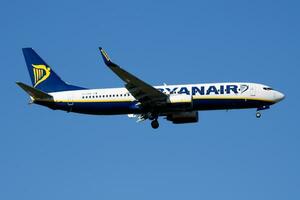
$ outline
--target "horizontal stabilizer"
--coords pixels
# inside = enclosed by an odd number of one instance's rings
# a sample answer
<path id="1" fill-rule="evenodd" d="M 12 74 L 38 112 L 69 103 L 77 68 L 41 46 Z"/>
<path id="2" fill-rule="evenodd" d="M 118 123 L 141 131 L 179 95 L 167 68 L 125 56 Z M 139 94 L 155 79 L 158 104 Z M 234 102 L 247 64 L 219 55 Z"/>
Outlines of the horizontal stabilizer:
<path id="1" fill-rule="evenodd" d="M 20 87 L 27 93 L 35 100 L 44 101 L 53 101 L 53 97 L 50 95 L 42 91 L 32 87 L 20 82 L 16 82 L 16 84 Z"/>

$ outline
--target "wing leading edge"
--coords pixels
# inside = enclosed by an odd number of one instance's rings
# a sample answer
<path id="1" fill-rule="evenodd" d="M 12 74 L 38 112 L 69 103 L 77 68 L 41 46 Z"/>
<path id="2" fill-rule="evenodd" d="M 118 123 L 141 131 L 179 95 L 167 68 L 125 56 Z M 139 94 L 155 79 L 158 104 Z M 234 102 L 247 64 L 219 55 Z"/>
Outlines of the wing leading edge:
<path id="1" fill-rule="evenodd" d="M 156 107 L 167 104 L 168 97 L 167 95 L 161 92 L 149 84 L 141 80 L 123 69 L 116 64 L 112 62 L 105 50 L 100 47 L 99 49 L 106 65 L 120 78 L 125 82 L 125 86 L 128 91 L 140 102 L 142 106 L 147 107 Z"/>

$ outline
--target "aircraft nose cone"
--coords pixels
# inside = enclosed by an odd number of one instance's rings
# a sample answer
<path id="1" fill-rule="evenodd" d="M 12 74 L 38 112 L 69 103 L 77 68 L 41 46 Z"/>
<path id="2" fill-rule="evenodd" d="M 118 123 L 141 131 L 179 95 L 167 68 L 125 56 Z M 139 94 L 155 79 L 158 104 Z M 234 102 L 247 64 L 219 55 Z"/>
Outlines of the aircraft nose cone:
<path id="1" fill-rule="evenodd" d="M 285 97 L 286 96 L 282 93 L 277 91 L 275 97 L 276 95 L 276 100 L 277 102 L 282 101 Z"/>

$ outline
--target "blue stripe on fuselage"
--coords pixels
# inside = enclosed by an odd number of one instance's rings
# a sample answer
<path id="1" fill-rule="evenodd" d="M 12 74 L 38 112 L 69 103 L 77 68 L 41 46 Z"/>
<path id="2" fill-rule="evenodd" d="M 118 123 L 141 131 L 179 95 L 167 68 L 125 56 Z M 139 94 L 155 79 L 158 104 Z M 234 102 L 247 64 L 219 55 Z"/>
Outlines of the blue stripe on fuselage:
<path id="1" fill-rule="evenodd" d="M 259 108 L 264 106 L 268 106 L 274 104 L 274 103 L 266 101 L 260 100 L 254 100 L 236 99 L 197 99 L 193 100 L 193 108 L 196 110 L 209 110 L 236 109 L 256 108 Z"/>
<path id="2" fill-rule="evenodd" d="M 35 103 L 46 106 L 52 109 L 57 109 L 72 112 L 87 114 L 103 115 L 120 114 L 142 113 L 144 111 L 137 106 L 137 101 L 132 102 L 128 101 L 129 102 L 81 102 L 63 103 L 55 102 L 57 103 L 51 102 L 35 102 Z M 272 105 L 273 103 L 271 102 L 260 100 L 231 99 L 193 99 L 193 110 L 209 110 L 232 109 L 257 108 Z"/>

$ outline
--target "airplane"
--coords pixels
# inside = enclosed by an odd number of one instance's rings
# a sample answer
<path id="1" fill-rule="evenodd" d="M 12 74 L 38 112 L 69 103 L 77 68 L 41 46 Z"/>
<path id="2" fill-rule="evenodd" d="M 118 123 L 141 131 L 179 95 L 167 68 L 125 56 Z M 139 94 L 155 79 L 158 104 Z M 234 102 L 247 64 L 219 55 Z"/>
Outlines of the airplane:
<path id="1" fill-rule="evenodd" d="M 277 103 L 285 98 L 284 94 L 275 90 L 268 86 L 263 84 L 240 82 L 216 83 L 195 84 L 181 85 L 169 85 L 153 86 L 128 72 L 113 62 L 103 48 L 99 48 L 103 59 L 108 68 L 114 72 L 125 84 L 123 88 L 89 89 L 82 87 L 71 85 L 63 81 L 43 59 L 31 48 L 24 48 L 22 49 L 31 80 L 32 86 L 27 85 L 21 82 L 16 82 L 30 97 L 32 103 L 50 108 L 54 110 L 60 110 L 82 114 L 101 115 L 127 115 L 131 117 L 137 118 L 137 122 L 150 120 L 153 129 L 159 128 L 158 118 L 163 117 L 174 124 L 195 123 L 199 121 L 199 111 L 210 110 L 220 110 L 245 109 L 256 108 L 256 118 L 261 118 L 261 111 L 269 109 L 271 105 Z"/>

